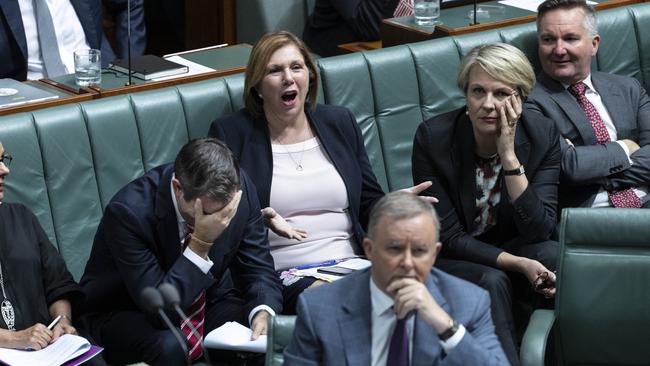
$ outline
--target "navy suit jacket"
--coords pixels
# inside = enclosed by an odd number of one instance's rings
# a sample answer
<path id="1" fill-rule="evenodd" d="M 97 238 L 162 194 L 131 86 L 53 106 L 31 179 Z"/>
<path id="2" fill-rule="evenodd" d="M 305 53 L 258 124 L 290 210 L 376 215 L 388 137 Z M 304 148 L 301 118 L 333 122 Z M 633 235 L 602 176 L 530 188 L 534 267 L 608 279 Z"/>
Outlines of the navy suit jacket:
<path id="1" fill-rule="evenodd" d="M 329 365 L 344 366 L 371 365 L 371 327 L 370 270 L 366 269 L 348 276 L 331 284 L 312 289 L 308 289 L 300 295 L 298 302 L 298 316 L 292 340 L 285 351 L 285 365 Z M 477 286 L 433 268 L 427 278 L 426 286 L 436 302 L 453 318 L 465 327 L 467 332 L 461 341 L 450 353 L 445 355 L 435 330 L 416 315 L 414 326 L 411 366 L 448 365 L 509 365 L 495 333 L 490 313 L 490 301 L 488 293 Z"/>
<path id="2" fill-rule="evenodd" d="M 27 44 L 18 0 L 2 0 L 0 3 L 0 61 L 0 78 L 9 78 L 21 81 L 26 80 L 27 74 Z M 87 41 L 91 48 L 100 49 L 102 42 L 102 9 L 100 0 L 69 0 L 73 6 L 77 14 L 84 31 Z"/>
<path id="3" fill-rule="evenodd" d="M 349 110 L 342 107 L 318 104 L 313 112 L 309 106 L 306 110 L 308 119 L 325 151 L 343 180 L 348 193 L 349 211 L 353 224 L 358 253 L 362 253 L 360 246 L 373 204 L 384 195 L 371 168 L 361 132 L 354 117 Z M 241 110 L 231 115 L 214 121 L 211 126 L 209 136 L 218 138 L 227 144 L 239 160 L 240 164 L 250 175 L 257 189 L 261 207 L 269 207 L 273 168 L 272 153 L 267 120 L 263 117 L 254 120 L 247 111 Z"/>
<path id="4" fill-rule="evenodd" d="M 436 197 L 440 200 L 435 206 L 441 222 L 440 239 L 443 245 L 442 253 L 453 258 L 467 260 L 496 267 L 496 259 L 502 250 L 496 246 L 512 240 L 524 243 L 532 243 L 548 240 L 555 230 L 557 219 L 557 203 L 560 168 L 560 157 L 559 136 L 553 122 L 541 116 L 524 111 L 515 131 L 515 153 L 525 170 L 529 183 L 528 188 L 512 203 L 505 184 L 501 184 L 501 199 L 497 209 L 497 224 L 487 232 L 490 238 L 489 243 L 468 235 L 477 213 L 476 198 L 475 141 L 471 122 L 464 108 L 433 117 L 419 125 L 414 141 L 412 161 L 413 180 L 416 184 L 430 180 L 434 183 L 424 194 Z"/>
<path id="5" fill-rule="evenodd" d="M 632 166 L 625 152 L 618 143 L 596 144 L 595 134 L 590 122 L 574 97 L 558 82 L 543 73 L 538 77 L 538 82 L 524 105 L 526 109 L 543 115 L 555 121 L 561 135 L 562 165 L 562 184 L 560 188 L 560 207 L 586 206 L 590 207 L 600 187 L 619 190 L 625 188 L 650 185 L 650 99 L 638 80 L 624 76 L 599 72 L 593 72 L 591 76 L 594 87 L 600 95 L 616 129 L 618 140 L 629 139 L 635 141 L 641 148 L 631 155 Z M 566 143 L 565 139 L 569 139 L 573 146 Z"/>
<path id="6" fill-rule="evenodd" d="M 147 309 L 140 301 L 141 290 L 149 285 L 155 287 L 164 282 L 171 283 L 179 290 L 182 308 L 186 309 L 205 288 L 207 307 L 218 295 L 219 283 L 223 278 L 230 279 L 229 272 L 244 297 L 246 314 L 256 306 L 266 304 L 277 312 L 281 310 L 281 285 L 276 275 L 254 187 L 245 173 L 241 172 L 242 197 L 236 214 L 225 231 L 216 239 L 208 257 L 215 263 L 206 275 L 182 254 L 176 214 L 173 205 L 170 184 L 173 172 L 173 164 L 167 164 L 153 169 L 127 185 L 118 192 L 107 206 L 97 231 L 90 256 L 80 283 L 87 295 L 86 309 L 99 314 L 128 310 Z"/>

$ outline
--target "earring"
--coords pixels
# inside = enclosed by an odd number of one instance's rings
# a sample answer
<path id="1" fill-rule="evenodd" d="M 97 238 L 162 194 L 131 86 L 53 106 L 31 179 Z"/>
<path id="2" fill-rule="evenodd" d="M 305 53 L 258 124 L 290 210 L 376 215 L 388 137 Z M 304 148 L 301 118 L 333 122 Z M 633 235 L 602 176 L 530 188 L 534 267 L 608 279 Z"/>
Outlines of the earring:
<path id="1" fill-rule="evenodd" d="M 469 111 L 467 109 L 465 112 L 466 115 L 469 115 Z"/>
<path id="2" fill-rule="evenodd" d="M 258 97 L 261 99 L 263 99 L 263 97 L 261 93 L 258 93 Z"/>

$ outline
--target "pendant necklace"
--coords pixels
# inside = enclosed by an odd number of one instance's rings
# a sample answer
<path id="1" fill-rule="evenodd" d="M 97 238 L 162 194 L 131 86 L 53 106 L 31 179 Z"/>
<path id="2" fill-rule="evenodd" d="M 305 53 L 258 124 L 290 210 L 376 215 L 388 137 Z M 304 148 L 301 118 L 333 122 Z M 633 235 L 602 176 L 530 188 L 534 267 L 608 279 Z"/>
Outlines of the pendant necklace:
<path id="1" fill-rule="evenodd" d="M 295 160 L 292 154 L 286 146 L 287 145 L 282 145 L 287 153 L 288 153 L 291 159 L 295 165 L 295 169 L 298 171 L 302 171 L 303 169 L 302 162 L 305 149 L 305 144 L 307 140 L 305 140 L 302 145 L 302 149 L 300 153 L 300 160 L 298 161 Z"/>
<path id="2" fill-rule="evenodd" d="M 15 330 L 15 316 L 14 309 L 11 303 L 8 299 L 6 295 L 4 283 L 4 280 L 1 263 L 0 261 L 0 287 L 2 291 L 3 300 L 0 306 L 0 310 L 3 319 L 7 326 L 9 330 Z"/>

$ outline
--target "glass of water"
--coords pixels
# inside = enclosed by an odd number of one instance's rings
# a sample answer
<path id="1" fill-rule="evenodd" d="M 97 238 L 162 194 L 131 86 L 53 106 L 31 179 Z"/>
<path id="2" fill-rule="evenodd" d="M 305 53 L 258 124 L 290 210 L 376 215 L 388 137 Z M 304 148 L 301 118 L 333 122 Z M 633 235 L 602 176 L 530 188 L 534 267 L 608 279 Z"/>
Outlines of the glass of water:
<path id="1" fill-rule="evenodd" d="M 78 86 L 82 87 L 101 84 L 101 51 L 97 49 L 81 49 L 74 52 L 75 81 Z"/>
<path id="2" fill-rule="evenodd" d="M 416 24 L 421 25 L 434 25 L 439 24 L 440 10 L 440 0 L 414 0 L 414 12 L 415 20 Z"/>

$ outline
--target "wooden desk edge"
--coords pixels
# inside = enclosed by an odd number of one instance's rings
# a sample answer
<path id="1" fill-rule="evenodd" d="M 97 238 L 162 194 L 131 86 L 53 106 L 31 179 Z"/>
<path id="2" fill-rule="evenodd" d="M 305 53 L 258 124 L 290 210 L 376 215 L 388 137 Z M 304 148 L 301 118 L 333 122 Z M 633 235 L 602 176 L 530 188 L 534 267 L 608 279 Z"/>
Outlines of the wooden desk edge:
<path id="1" fill-rule="evenodd" d="M 337 45 L 339 46 L 337 47 L 348 52 L 356 52 L 372 50 L 382 48 L 382 40 L 377 41 L 359 42 L 354 42 Z"/>
<path id="2" fill-rule="evenodd" d="M 244 72 L 247 67 L 244 66 L 226 69 L 222 69 L 204 73 L 180 77 L 172 79 L 159 81 L 155 81 L 112 89 L 103 89 L 95 87 L 91 88 L 98 93 L 101 98 L 106 97 L 131 93 L 162 88 L 182 84 L 200 81 L 229 75 Z"/>
<path id="3" fill-rule="evenodd" d="M 3 116 L 18 113 L 26 112 L 69 104 L 82 102 L 94 99 L 95 95 L 90 93 L 84 94 L 67 96 L 56 99 L 52 99 L 40 102 L 29 103 L 23 104 L 17 106 L 5 108 L 0 108 L 0 116 Z"/>

